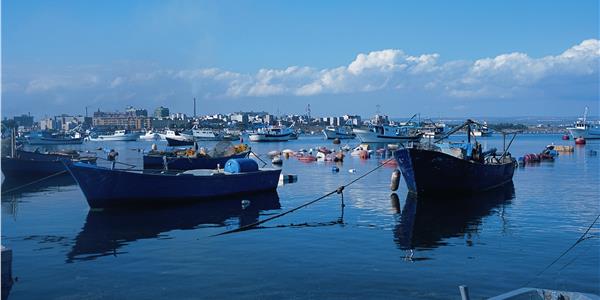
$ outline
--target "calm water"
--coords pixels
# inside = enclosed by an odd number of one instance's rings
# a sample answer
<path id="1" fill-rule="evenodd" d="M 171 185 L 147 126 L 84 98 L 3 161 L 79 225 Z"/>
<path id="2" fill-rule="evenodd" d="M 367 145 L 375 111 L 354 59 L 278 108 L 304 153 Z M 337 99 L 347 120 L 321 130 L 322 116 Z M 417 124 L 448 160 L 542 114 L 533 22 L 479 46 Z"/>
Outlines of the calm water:
<path id="1" fill-rule="evenodd" d="M 210 236 L 292 208 L 326 193 L 374 168 L 381 159 L 362 160 L 348 156 L 336 174 L 332 172 L 332 163 L 302 163 L 293 158 L 284 161 L 283 173 L 299 175 L 296 183 L 280 186 L 276 193 L 199 204 L 148 210 L 106 212 L 89 210 L 81 191 L 69 177 L 54 178 L 2 197 L 2 244 L 13 249 L 13 273 L 18 279 L 10 292 L 9 299 L 55 298 L 70 299 L 126 298 L 131 299 L 163 298 L 320 299 L 459 299 L 458 285 L 467 284 L 474 299 L 498 294 L 527 285 L 600 294 L 600 223 L 588 234 L 594 237 L 582 242 L 541 275 L 535 276 L 579 238 L 600 211 L 600 156 L 589 155 L 590 149 L 600 150 L 599 142 L 589 142 L 571 154 L 561 154 L 556 161 L 517 169 L 513 185 L 495 192 L 462 199 L 449 195 L 445 198 L 423 201 L 409 197 L 403 181 L 396 197 L 391 195 L 389 187 L 392 168 L 384 167 L 346 189 L 343 215 L 338 194 L 267 224 L 264 228 L 216 237 Z M 141 165 L 141 155 L 135 148 L 151 148 L 148 142 L 114 142 L 110 144 L 89 142 L 79 148 L 92 150 L 100 146 L 116 148 L 121 161 Z M 560 140 L 560 136 L 522 136 L 517 137 L 511 150 L 514 156 L 540 151 L 549 143 L 574 144 Z M 319 137 L 305 137 L 286 143 L 252 144 L 254 151 L 263 154 L 272 150 L 311 148 L 321 145 L 333 146 Z M 498 136 L 482 139 L 484 146 L 502 148 L 502 139 Z M 250 206 L 242 210 L 241 199 L 250 199 Z M 4 181 L 3 190 L 15 183 Z M 343 224 L 336 222 L 343 216 Z"/>

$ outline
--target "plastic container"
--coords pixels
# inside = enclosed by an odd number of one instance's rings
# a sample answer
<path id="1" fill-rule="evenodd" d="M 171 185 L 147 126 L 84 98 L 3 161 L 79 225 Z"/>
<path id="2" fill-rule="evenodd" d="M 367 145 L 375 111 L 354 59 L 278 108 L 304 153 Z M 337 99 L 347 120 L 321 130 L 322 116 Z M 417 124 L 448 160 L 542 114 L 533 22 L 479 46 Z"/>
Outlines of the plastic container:
<path id="1" fill-rule="evenodd" d="M 253 159 L 247 158 L 238 158 L 236 159 L 229 159 L 226 163 L 224 167 L 224 171 L 226 172 L 233 173 L 237 173 L 254 172 L 258 171 L 258 164 Z"/>

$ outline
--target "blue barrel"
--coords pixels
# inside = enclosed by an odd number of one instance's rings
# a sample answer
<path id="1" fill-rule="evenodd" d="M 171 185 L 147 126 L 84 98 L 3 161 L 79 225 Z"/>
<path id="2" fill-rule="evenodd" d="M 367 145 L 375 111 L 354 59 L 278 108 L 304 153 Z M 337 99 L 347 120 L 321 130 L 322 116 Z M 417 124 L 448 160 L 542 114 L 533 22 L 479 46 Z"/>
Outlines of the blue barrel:
<path id="1" fill-rule="evenodd" d="M 248 158 L 238 158 L 234 159 L 229 159 L 226 163 L 224 167 L 224 171 L 226 172 L 233 173 L 238 173 L 253 172 L 258 171 L 258 166 L 257 162 L 252 159 Z"/>

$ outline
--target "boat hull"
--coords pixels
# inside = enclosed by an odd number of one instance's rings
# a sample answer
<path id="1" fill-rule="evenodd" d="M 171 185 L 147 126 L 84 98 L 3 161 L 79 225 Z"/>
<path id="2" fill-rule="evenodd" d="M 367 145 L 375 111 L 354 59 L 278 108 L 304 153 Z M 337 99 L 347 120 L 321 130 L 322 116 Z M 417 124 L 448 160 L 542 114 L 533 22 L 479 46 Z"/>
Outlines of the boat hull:
<path id="1" fill-rule="evenodd" d="M 27 139 L 27 143 L 30 145 L 65 145 L 82 144 L 84 139 L 83 138 L 63 139 L 41 138 L 35 138 L 31 139 Z"/>
<path id="2" fill-rule="evenodd" d="M 218 164 L 219 166 L 224 167 L 227 160 L 234 158 L 243 158 L 248 157 L 249 152 L 245 152 L 230 156 L 213 158 L 200 157 L 196 158 L 184 157 L 167 157 L 168 170 L 182 170 L 205 169 L 216 169 Z M 143 155 L 143 163 L 144 169 L 163 169 L 164 165 L 163 156 L 151 155 Z"/>
<path id="3" fill-rule="evenodd" d="M 400 142 L 417 141 L 421 139 L 421 135 L 402 136 L 387 136 L 383 135 L 367 130 L 359 130 L 355 129 L 356 136 L 364 143 L 396 143 Z"/>
<path id="4" fill-rule="evenodd" d="M 409 191 L 422 194 L 457 193 L 463 194 L 474 193 L 489 190 L 511 182 L 514 172 L 515 166 L 515 162 L 509 162 L 502 164 L 484 164 L 457 158 L 451 155 L 436 151 L 411 148 L 404 148 L 394 152 L 394 156 L 398 163 L 398 167 L 401 171 Z"/>
<path id="5" fill-rule="evenodd" d="M 72 157 L 60 155 L 48 154 L 24 151 L 17 151 L 15 158 L 4 156 L 1 160 L 1 168 L 4 175 L 8 178 L 40 177 L 50 175 L 56 174 L 60 172 L 66 171 L 63 161 L 70 161 Z M 95 164 L 97 158 L 93 157 L 86 157 L 84 158 L 78 158 L 84 160 L 88 163 Z"/>
<path id="6" fill-rule="evenodd" d="M 109 135 L 101 135 L 96 138 L 92 138 L 89 140 L 94 141 L 136 141 L 139 137 L 139 135 L 133 134 L 129 134 L 127 135 L 121 135 L 117 136 Z"/>
<path id="7" fill-rule="evenodd" d="M 323 130 L 323 133 L 326 139 L 353 139 L 357 136 L 354 133 L 350 134 L 341 133 L 336 131 L 328 130 Z"/>
<path id="8" fill-rule="evenodd" d="M 157 172 L 147 173 L 116 170 L 76 163 L 67 165 L 67 168 L 79 185 L 86 198 L 90 208 L 103 208 L 123 206 L 132 206 L 155 205 L 180 201 L 187 201 L 263 191 L 275 190 L 279 181 L 280 169 L 261 170 L 256 172 L 238 173 L 234 174 L 194 175 L 190 174 L 170 175 Z"/>
<path id="9" fill-rule="evenodd" d="M 287 141 L 291 139 L 292 139 L 292 135 L 290 134 L 279 135 L 265 134 L 251 134 L 249 137 L 250 141 L 255 142 L 268 142 Z"/>
<path id="10" fill-rule="evenodd" d="M 166 139 L 168 146 L 174 147 L 175 146 L 187 146 L 194 145 L 194 140 L 192 139 L 187 139 L 181 138 L 183 139 L 177 139 L 169 137 L 164 138 Z"/>
<path id="11" fill-rule="evenodd" d="M 600 128 L 597 128 L 594 127 L 586 129 L 574 128 L 567 128 L 567 129 L 574 140 L 575 139 L 581 137 L 585 139 L 600 139 Z"/>

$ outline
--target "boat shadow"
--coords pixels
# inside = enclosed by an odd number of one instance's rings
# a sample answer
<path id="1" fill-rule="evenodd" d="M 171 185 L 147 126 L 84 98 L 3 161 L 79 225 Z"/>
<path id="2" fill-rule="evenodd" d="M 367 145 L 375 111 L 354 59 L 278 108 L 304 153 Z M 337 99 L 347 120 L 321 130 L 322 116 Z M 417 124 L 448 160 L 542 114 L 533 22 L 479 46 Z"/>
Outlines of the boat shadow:
<path id="1" fill-rule="evenodd" d="M 190 230 L 202 227 L 222 227 L 227 225 L 226 221 L 232 218 L 239 218 L 238 226 L 244 226 L 258 221 L 259 216 L 262 211 L 281 209 L 277 191 L 271 191 L 242 196 L 238 196 L 181 205 L 156 207 L 141 209 L 116 209 L 100 211 L 89 210 L 83 228 L 76 237 L 74 244 L 67 254 L 66 262 L 85 261 L 107 256 L 114 256 L 125 253 L 120 252 L 120 248 L 141 239 L 150 239 L 163 238 L 160 234 L 175 230 Z"/>
<path id="2" fill-rule="evenodd" d="M 514 186 L 512 182 L 492 190 L 471 195 L 456 196 L 452 195 L 442 196 L 430 196 L 420 197 L 413 193 L 408 193 L 404 206 L 400 213 L 400 203 L 392 197 L 392 205 L 398 213 L 399 220 L 393 229 L 394 241 L 399 249 L 412 251 L 416 249 L 421 250 L 433 249 L 445 245 L 448 238 L 465 236 L 467 245 L 472 247 L 471 235 L 477 232 L 483 218 L 492 214 L 499 208 L 503 207 L 511 202 L 515 195 Z"/>

